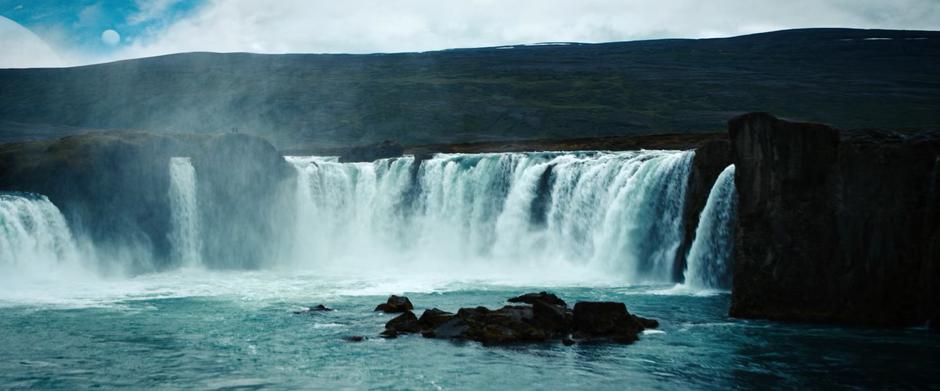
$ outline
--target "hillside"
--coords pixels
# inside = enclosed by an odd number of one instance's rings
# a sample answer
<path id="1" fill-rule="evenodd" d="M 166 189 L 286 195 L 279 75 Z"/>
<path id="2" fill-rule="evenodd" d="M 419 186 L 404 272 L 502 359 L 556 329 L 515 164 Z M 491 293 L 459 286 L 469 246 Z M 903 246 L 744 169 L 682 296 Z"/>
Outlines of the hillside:
<path id="1" fill-rule="evenodd" d="M 279 55 L 190 53 L 63 69 L 0 70 L 0 142 L 61 136 L 89 129 L 142 129 L 159 132 L 225 132 L 233 130 L 260 135 L 284 149 L 314 145 L 324 147 L 367 143 L 390 139 L 409 145 L 422 144 L 618 136 L 720 131 L 728 118 L 747 111 L 771 111 L 787 118 L 828 123 L 841 128 L 940 128 L 940 32 L 831 29 L 786 30 L 724 39 L 643 41 L 599 44 L 561 44 L 451 50 L 421 53 L 358 55 L 285 54 Z"/>

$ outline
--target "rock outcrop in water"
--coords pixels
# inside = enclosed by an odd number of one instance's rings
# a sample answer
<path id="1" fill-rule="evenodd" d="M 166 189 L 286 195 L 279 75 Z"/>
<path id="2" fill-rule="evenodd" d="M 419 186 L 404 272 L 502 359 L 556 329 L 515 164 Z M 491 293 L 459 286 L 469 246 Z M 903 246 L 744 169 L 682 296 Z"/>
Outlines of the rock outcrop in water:
<path id="1" fill-rule="evenodd" d="M 413 310 L 413 305 L 407 297 L 392 295 L 388 298 L 386 303 L 379 304 L 374 311 L 381 311 L 387 313 L 400 313 L 408 311 Z"/>
<path id="2" fill-rule="evenodd" d="M 407 311 L 386 323 L 386 328 L 381 335 L 387 338 L 393 338 L 401 334 L 420 333 L 427 338 L 472 340 L 486 344 L 500 344 L 530 342 L 563 341 L 566 345 L 576 342 L 600 342 L 631 343 L 637 340 L 640 333 L 645 329 L 658 327 L 658 321 L 639 317 L 628 312 L 625 304 L 613 302 L 579 302 L 570 310 L 565 302 L 553 294 L 541 292 L 527 294 L 509 299 L 513 303 L 521 303 L 529 305 L 510 305 L 494 310 L 483 307 L 461 308 L 455 315 L 435 308 L 426 310 L 419 319 L 411 311 Z"/>
<path id="3" fill-rule="evenodd" d="M 318 304 L 310 307 L 305 307 L 299 310 L 293 311 L 294 314 L 304 314 L 320 312 L 329 312 L 336 311 L 332 308 L 330 308 L 322 304 Z"/>
<path id="4" fill-rule="evenodd" d="M 729 124 L 739 200 L 731 315 L 740 317 L 895 326 L 922 325 L 929 319 L 937 319 L 940 294 L 940 199 L 937 191 L 940 184 L 940 137 L 935 133 L 909 135 L 881 132 L 844 133 L 824 125 L 787 122 L 761 112 L 734 118 Z"/>
<path id="5" fill-rule="evenodd" d="M 406 310 L 398 316 L 387 322 L 385 326 L 385 330 L 380 334 L 384 337 L 389 338 L 394 338 L 399 334 L 416 333 L 422 330 L 419 320 L 412 311 Z"/>

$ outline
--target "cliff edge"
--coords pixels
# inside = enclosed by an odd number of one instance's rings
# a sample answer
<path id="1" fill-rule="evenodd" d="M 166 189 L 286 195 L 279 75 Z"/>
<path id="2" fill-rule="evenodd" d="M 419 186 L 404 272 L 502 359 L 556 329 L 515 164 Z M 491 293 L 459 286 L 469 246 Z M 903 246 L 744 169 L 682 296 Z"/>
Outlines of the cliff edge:
<path id="1" fill-rule="evenodd" d="M 737 168 L 735 181 L 739 195 L 731 315 L 736 317 L 891 326 L 922 325 L 937 316 L 940 251 L 940 201 L 937 194 L 940 183 L 940 139 L 936 133 L 905 134 L 875 131 L 847 133 L 824 125 L 783 121 L 765 113 L 751 113 L 732 119 L 729 124 L 733 160 Z"/>

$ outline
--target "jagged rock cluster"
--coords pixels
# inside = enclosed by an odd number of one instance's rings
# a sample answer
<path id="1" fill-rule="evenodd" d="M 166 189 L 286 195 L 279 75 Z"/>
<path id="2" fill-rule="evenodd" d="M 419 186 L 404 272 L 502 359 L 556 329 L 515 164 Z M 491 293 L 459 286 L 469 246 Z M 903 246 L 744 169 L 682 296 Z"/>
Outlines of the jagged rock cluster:
<path id="1" fill-rule="evenodd" d="M 504 344 L 508 343 L 560 341 L 567 345 L 577 342 L 600 342 L 631 343 L 637 340 L 640 333 L 645 329 L 658 327 L 658 321 L 640 317 L 629 313 L 624 303 L 612 302 L 577 302 L 572 310 L 567 303 L 553 294 L 545 292 L 527 294 L 509 299 L 510 305 L 494 310 L 483 307 L 460 308 L 455 314 L 435 308 L 427 309 L 419 318 L 413 313 L 410 301 L 406 298 L 395 296 L 390 297 L 387 303 L 379 305 L 376 311 L 397 312 L 401 314 L 387 322 L 381 336 L 387 338 L 394 338 L 402 334 L 420 333 L 427 338 L 474 340 L 486 344 Z"/>

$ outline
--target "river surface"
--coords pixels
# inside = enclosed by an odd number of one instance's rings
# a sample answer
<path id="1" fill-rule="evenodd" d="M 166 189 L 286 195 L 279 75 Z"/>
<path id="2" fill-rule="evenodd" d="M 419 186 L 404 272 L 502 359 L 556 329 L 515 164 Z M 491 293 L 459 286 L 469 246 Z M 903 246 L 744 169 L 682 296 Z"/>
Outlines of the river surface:
<path id="1" fill-rule="evenodd" d="M 832 388 L 930 387 L 940 385 L 940 339 L 920 329 L 882 330 L 739 320 L 727 316 L 730 294 L 712 291 L 691 291 L 670 285 L 624 286 L 607 282 L 584 284 L 546 282 L 536 285 L 497 281 L 398 276 L 375 279 L 273 271 L 208 272 L 194 268 L 129 278 L 55 282 L 0 292 L 0 388 L 76 388 L 321 389 L 635 389 Z M 415 335 L 386 340 L 377 336 L 391 316 L 371 311 L 390 294 L 406 294 L 414 303 L 418 314 L 431 306 L 454 312 L 460 307 L 482 305 L 499 308 L 509 296 L 548 289 L 572 304 L 580 300 L 623 300 L 631 312 L 660 320 L 661 328 L 647 332 L 633 345 L 583 344 L 567 347 L 559 343 L 485 347 L 477 343 L 426 339 Z M 337 311 L 294 315 L 292 311 L 322 303 Z M 345 342 L 344 336 L 366 335 L 364 343 Z"/>

